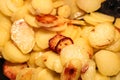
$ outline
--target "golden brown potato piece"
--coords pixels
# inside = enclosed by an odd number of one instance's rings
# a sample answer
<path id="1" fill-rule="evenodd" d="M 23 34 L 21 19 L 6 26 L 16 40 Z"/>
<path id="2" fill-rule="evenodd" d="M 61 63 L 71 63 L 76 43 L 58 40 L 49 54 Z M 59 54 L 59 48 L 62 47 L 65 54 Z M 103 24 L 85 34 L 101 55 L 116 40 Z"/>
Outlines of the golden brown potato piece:
<path id="1" fill-rule="evenodd" d="M 54 51 L 55 51 L 55 47 L 59 41 L 61 39 L 65 37 L 65 36 L 58 34 L 56 35 L 52 38 L 49 40 L 49 48 Z"/>
<path id="2" fill-rule="evenodd" d="M 60 40 L 59 41 L 56 46 L 55 49 L 57 53 L 60 53 L 61 49 L 68 45 L 73 44 L 73 42 L 71 38 L 67 37 L 64 38 Z"/>
<path id="3" fill-rule="evenodd" d="M 11 63 L 7 61 L 5 61 L 3 65 L 3 74 L 11 80 L 15 80 L 16 78 L 16 74 L 17 76 L 18 72 L 22 70 L 22 69 L 27 67 L 27 64 L 21 63 L 23 64 L 19 64 Z"/>
<path id="4" fill-rule="evenodd" d="M 49 48 L 55 52 L 60 53 L 61 49 L 66 46 L 72 44 L 73 44 L 73 40 L 71 38 L 58 34 L 56 35 L 52 38 L 49 40 Z"/>

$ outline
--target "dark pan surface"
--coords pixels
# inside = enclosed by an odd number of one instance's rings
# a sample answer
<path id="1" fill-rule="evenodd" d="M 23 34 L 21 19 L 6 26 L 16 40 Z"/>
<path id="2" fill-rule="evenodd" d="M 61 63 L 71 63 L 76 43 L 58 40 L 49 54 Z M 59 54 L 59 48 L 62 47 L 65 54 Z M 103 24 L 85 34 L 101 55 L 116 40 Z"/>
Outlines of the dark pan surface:
<path id="1" fill-rule="evenodd" d="M 2 66 L 4 62 L 4 59 L 0 59 L 0 80 L 10 80 L 8 78 L 3 75 L 3 71 Z"/>

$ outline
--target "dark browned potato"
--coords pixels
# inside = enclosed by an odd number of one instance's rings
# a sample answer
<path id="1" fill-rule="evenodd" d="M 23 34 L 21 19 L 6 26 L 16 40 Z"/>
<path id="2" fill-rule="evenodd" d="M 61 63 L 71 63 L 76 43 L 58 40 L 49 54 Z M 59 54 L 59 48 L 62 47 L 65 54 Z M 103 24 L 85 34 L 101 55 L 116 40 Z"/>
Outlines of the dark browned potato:
<path id="1" fill-rule="evenodd" d="M 17 76 L 18 72 L 22 70 L 22 69 L 27 67 L 27 65 L 23 63 L 21 64 L 17 64 L 11 63 L 7 61 L 5 61 L 3 65 L 3 74 L 11 80 L 15 80 L 16 78 L 16 74 Z"/>

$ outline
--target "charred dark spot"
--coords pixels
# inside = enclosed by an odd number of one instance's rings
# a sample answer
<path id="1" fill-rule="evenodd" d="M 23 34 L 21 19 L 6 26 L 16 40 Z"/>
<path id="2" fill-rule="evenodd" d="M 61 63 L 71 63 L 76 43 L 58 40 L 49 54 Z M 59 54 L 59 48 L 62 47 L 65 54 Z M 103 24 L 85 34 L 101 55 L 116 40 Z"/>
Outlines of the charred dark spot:
<path id="1" fill-rule="evenodd" d="M 70 77 L 74 77 L 76 75 L 77 69 L 73 67 L 68 67 L 64 69 L 66 70 L 65 71 L 64 74 L 70 76 Z"/>

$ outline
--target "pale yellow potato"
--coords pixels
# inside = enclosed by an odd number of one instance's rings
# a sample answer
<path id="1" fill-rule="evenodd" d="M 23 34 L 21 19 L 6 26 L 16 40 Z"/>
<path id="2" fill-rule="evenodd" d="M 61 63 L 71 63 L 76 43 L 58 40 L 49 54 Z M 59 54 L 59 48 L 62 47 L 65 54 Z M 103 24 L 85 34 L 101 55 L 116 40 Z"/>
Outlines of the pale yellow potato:
<path id="1" fill-rule="evenodd" d="M 79 37 L 80 37 L 81 33 L 81 28 L 77 26 L 72 25 L 68 25 L 66 29 L 65 30 L 60 32 L 62 35 L 69 37 L 74 40 L 75 39 Z M 71 33 L 72 31 L 72 35 Z"/>
<path id="2" fill-rule="evenodd" d="M 31 3 L 32 7 L 36 10 L 36 14 L 47 14 L 51 13 L 51 12 L 53 9 L 53 4 L 52 0 L 32 0 Z"/>
<path id="3" fill-rule="evenodd" d="M 5 28 L 7 32 L 10 32 L 12 22 L 11 24 L 11 22 L 9 18 L 4 15 L 0 12 L 0 27 Z"/>
<path id="4" fill-rule="evenodd" d="M 100 23 L 101 22 L 103 21 L 100 21 L 100 22 L 93 17 L 88 14 L 87 13 L 84 17 L 83 15 L 83 19 L 88 23 L 92 25 L 96 25 Z"/>
<path id="5" fill-rule="evenodd" d="M 20 19 L 23 19 L 26 14 L 28 14 L 28 10 L 27 5 L 25 5 L 23 6 L 18 9 L 16 9 L 18 10 L 14 12 L 11 16 L 11 21 L 13 21 L 13 22 Z"/>
<path id="6" fill-rule="evenodd" d="M 88 67 L 88 68 L 86 72 L 82 74 L 81 75 L 82 80 L 97 80 L 95 79 L 96 71 L 96 65 L 94 61 L 93 60 L 89 60 L 88 65 L 87 63 Z"/>
<path id="7" fill-rule="evenodd" d="M 8 10 L 10 9 L 8 8 L 6 2 L 7 4 L 7 0 L 1 1 L 3 0 L 0 0 L 0 12 L 1 12 L 5 15 L 10 17 L 12 15 L 12 11 Z"/>
<path id="8" fill-rule="evenodd" d="M 68 18 L 69 17 L 71 13 L 71 9 L 69 5 L 64 5 L 58 8 L 58 16 L 65 17 L 63 18 Z"/>
<path id="9" fill-rule="evenodd" d="M 110 80 L 119 80 L 120 78 L 120 71 L 117 75 L 113 76 L 112 76 Z"/>
<path id="10" fill-rule="evenodd" d="M 18 9 L 24 5 L 24 0 L 7 0 L 6 3 L 7 6 L 10 11 L 14 12 L 18 10 Z"/>
<path id="11" fill-rule="evenodd" d="M 115 23 L 114 24 L 116 28 L 120 29 L 120 18 L 116 18 Z"/>
<path id="12" fill-rule="evenodd" d="M 83 26 L 83 28 L 81 30 L 81 37 L 86 38 L 84 39 L 88 40 L 88 37 L 90 33 L 94 28 L 94 26 Z"/>
<path id="13" fill-rule="evenodd" d="M 63 6 L 65 4 L 63 0 L 55 0 L 57 1 L 53 2 L 53 7 L 56 8 Z"/>
<path id="14" fill-rule="evenodd" d="M 57 74 L 54 72 L 46 68 L 44 69 L 35 70 L 32 76 L 32 79 L 30 80 L 54 80 L 55 77 L 57 77 Z"/>
<path id="15" fill-rule="evenodd" d="M 81 37 L 78 38 L 74 40 L 74 44 L 77 46 L 79 46 L 79 49 L 83 52 L 88 54 L 91 59 L 93 56 L 93 48 L 92 48 L 87 40 Z"/>
<path id="16" fill-rule="evenodd" d="M 46 51 L 48 52 L 43 53 L 42 57 L 41 55 L 43 62 L 47 68 L 58 73 L 61 73 L 63 69 L 63 67 L 61 63 L 60 56 L 57 54 L 51 51 Z"/>
<path id="17" fill-rule="evenodd" d="M 114 17 L 110 16 L 107 15 L 99 12 L 93 12 L 89 14 L 86 14 L 83 18 L 86 22 L 92 25 L 96 25 L 104 22 L 108 22 L 112 23 L 114 21 Z"/>
<path id="18" fill-rule="evenodd" d="M 26 14 L 24 17 L 24 18 L 28 25 L 29 24 L 31 27 L 35 28 L 39 28 L 41 26 L 37 25 L 37 23 L 35 18 L 36 17 L 30 14 Z"/>
<path id="19" fill-rule="evenodd" d="M 35 44 L 32 50 L 35 51 L 41 51 L 43 50 L 39 47 L 38 46 L 36 43 Z"/>
<path id="20" fill-rule="evenodd" d="M 112 16 L 107 15 L 99 12 L 94 12 L 90 13 L 90 15 L 91 17 L 96 19 L 96 21 L 98 21 L 101 22 L 99 21 L 104 22 L 113 22 L 115 18 Z"/>
<path id="21" fill-rule="evenodd" d="M 31 80 L 32 75 L 34 70 L 36 69 L 34 68 L 25 68 L 23 69 L 19 72 L 18 73 L 16 77 L 16 80 Z"/>
<path id="22" fill-rule="evenodd" d="M 28 61 L 28 60 L 30 56 L 29 54 L 24 54 L 11 42 L 13 41 L 8 41 L 4 46 L 2 50 L 2 55 L 4 59 L 13 63 L 23 63 L 27 61 Z"/>
<path id="23" fill-rule="evenodd" d="M 34 33 L 33 28 L 30 27 L 24 20 L 25 19 L 22 19 L 15 21 L 12 26 L 11 29 L 11 38 L 16 45 L 22 52 L 22 53 L 26 54 L 30 52 L 34 46 L 35 42 L 35 37 Z"/>
<path id="24" fill-rule="evenodd" d="M 102 74 L 97 71 L 95 76 L 95 80 L 111 80 L 109 76 L 102 75 Z"/>
<path id="25" fill-rule="evenodd" d="M 97 49 L 99 49 L 104 48 L 112 43 L 114 39 L 115 35 L 115 30 L 114 26 L 110 23 L 103 23 L 96 25 L 94 29 L 92 30 L 91 31 L 89 34 L 88 38 L 91 45 L 93 47 Z"/>
<path id="26" fill-rule="evenodd" d="M 95 61 L 97 65 L 98 71 L 102 74 L 106 76 L 110 76 L 117 75 L 117 74 L 120 70 L 120 60 L 119 56 L 115 53 L 107 50 L 101 50 L 96 53 L 95 54 Z"/>
<path id="27" fill-rule="evenodd" d="M 77 5 L 76 4 L 76 0 L 63 0 L 65 4 L 69 5 L 71 9 L 71 13 L 69 18 L 71 19 L 75 19 L 80 17 L 84 15 L 85 13 L 83 10 L 79 9 Z"/>
<path id="28" fill-rule="evenodd" d="M 101 1 L 99 0 L 91 0 L 93 1 L 89 0 L 76 0 L 76 3 L 80 9 L 81 9 L 88 13 L 91 12 L 98 10 L 101 6 Z"/>
<path id="29" fill-rule="evenodd" d="M 120 40 L 120 32 L 117 30 L 115 30 L 115 37 L 113 43 L 112 41 L 112 45 L 111 43 L 110 45 L 106 47 L 106 49 L 114 52 L 119 52 L 120 50 L 120 44 L 119 46 Z"/>
<path id="30" fill-rule="evenodd" d="M 28 12 L 32 14 L 33 15 L 37 14 L 36 13 L 35 10 L 30 3 L 27 5 L 28 11 Z"/>
<path id="31" fill-rule="evenodd" d="M 56 15 L 57 13 L 57 9 L 54 8 L 50 14 L 52 15 Z"/>
<path id="32" fill-rule="evenodd" d="M 35 39 L 38 46 L 39 47 L 42 49 L 45 49 L 49 47 L 48 43 L 51 37 L 52 38 L 56 33 L 57 32 L 53 32 L 42 29 L 39 29 L 35 34 Z"/>
<path id="33" fill-rule="evenodd" d="M 77 46 L 73 44 L 71 45 L 69 45 L 63 48 L 60 53 L 61 62 L 64 67 L 65 65 L 66 64 L 73 59 L 77 59 L 81 61 L 83 65 L 86 64 L 89 58 L 89 57 L 88 53 L 86 53 L 80 50 L 79 46 Z"/>
<path id="34" fill-rule="evenodd" d="M 46 65 L 44 63 L 44 57 L 41 56 L 45 53 L 43 52 L 38 52 L 40 53 L 36 52 L 39 54 L 35 55 L 34 60 L 33 64 L 34 62 L 36 66 L 37 64 L 37 66 L 42 68 L 46 68 Z"/>
<path id="35" fill-rule="evenodd" d="M 0 47 L 3 47 L 8 40 L 10 40 L 10 33 L 5 29 L 6 28 L 0 27 L 0 37 L 1 35 L 0 43 Z"/>
<path id="36" fill-rule="evenodd" d="M 35 62 L 37 58 L 41 55 L 42 55 L 42 52 L 31 52 L 30 55 L 30 57 L 28 61 L 27 60 L 27 65 L 28 63 L 29 67 L 33 67 L 34 68 L 38 67 L 38 64 L 37 66 Z"/>

